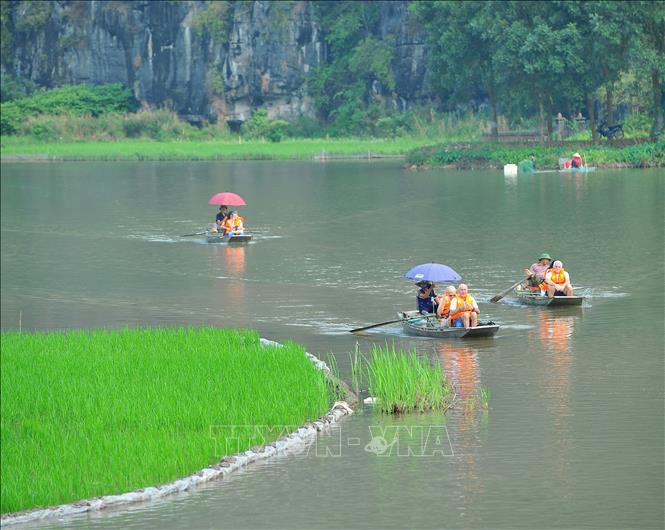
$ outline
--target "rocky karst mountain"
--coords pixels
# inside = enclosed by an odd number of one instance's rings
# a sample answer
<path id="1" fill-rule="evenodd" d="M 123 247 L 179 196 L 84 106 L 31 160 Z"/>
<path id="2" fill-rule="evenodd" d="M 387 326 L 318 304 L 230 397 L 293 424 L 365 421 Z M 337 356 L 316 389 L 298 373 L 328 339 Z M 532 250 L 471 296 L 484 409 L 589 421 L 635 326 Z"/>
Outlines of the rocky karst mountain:
<path id="1" fill-rule="evenodd" d="M 99 84 L 120 82 L 132 88 L 137 99 L 145 105 L 170 107 L 193 122 L 214 117 L 231 121 L 245 121 L 255 108 L 266 107 L 271 117 L 290 118 L 315 115 L 315 110 L 307 84 L 309 72 L 328 61 L 328 49 L 313 1 L 245 1 L 213 2 L 152 0 L 120 1 L 8 1 L 2 0 L 2 69 L 13 75 L 30 79 L 43 86 L 85 83 Z M 395 43 L 391 67 L 395 83 L 392 91 L 375 82 L 370 90 L 398 108 L 405 108 L 422 97 L 426 71 L 426 51 L 422 29 L 409 17 L 407 1 L 380 2 L 379 38 L 392 38 Z"/>

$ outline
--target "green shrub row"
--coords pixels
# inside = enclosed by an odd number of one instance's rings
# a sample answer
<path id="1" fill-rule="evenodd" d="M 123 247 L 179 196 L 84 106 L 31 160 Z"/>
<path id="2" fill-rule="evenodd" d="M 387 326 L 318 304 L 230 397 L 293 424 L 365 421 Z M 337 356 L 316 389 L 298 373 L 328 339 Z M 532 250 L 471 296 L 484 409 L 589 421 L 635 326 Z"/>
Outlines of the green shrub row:
<path id="1" fill-rule="evenodd" d="M 570 142 L 553 146 L 512 146 L 492 144 L 442 145 L 415 149 L 407 154 L 407 163 L 411 165 L 454 166 L 459 168 L 482 167 L 502 167 L 506 164 L 512 163 L 516 164 L 532 155 L 536 158 L 537 169 L 559 169 L 559 158 L 570 158 L 573 152 L 579 151 L 589 166 L 608 167 L 618 166 L 633 167 L 663 167 L 665 163 L 665 138 L 655 142 L 639 143 L 623 147 L 616 147 L 610 144 L 595 144 L 581 147 L 578 142 Z"/>
<path id="2" fill-rule="evenodd" d="M 153 110 L 134 113 L 121 113 L 110 112 L 99 116 L 66 114 L 62 115 L 38 115 L 28 117 L 19 124 L 14 133 L 16 139 L 53 143 L 91 141 L 102 142 L 141 138 L 159 141 L 201 141 L 217 139 L 227 139 L 232 136 L 225 124 L 216 125 L 200 128 L 195 127 L 180 119 L 174 112 L 165 110 Z"/>
<path id="3" fill-rule="evenodd" d="M 0 134 L 16 134 L 25 120 L 30 116 L 43 115 L 98 116 L 112 112 L 120 113 L 137 111 L 138 105 L 130 90 L 120 84 L 96 85 L 75 85 L 65 86 L 49 90 L 40 90 L 29 96 L 2 103 L 0 111 Z"/>

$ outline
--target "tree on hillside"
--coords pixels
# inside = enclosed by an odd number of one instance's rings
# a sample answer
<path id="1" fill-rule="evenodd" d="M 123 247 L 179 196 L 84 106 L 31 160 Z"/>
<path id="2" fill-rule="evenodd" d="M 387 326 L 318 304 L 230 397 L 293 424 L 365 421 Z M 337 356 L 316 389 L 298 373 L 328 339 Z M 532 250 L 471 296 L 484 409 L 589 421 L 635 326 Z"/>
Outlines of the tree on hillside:
<path id="1" fill-rule="evenodd" d="M 393 38 L 383 39 L 378 38 L 381 6 L 378 2 L 360 2 L 343 0 L 319 2 L 315 5 L 322 32 L 327 45 L 327 64 L 317 67 L 309 77 L 308 86 L 314 98 L 320 117 L 341 127 L 348 133 L 360 132 L 367 124 L 363 123 L 367 116 L 367 108 L 373 106 L 369 96 L 377 93 L 376 84 L 389 90 L 394 89 L 395 83 L 390 64 L 394 51 L 395 42 Z"/>
<path id="2" fill-rule="evenodd" d="M 473 90 L 479 85 L 487 91 L 491 111 L 491 133 L 494 140 L 498 140 L 497 110 L 499 93 L 498 75 L 495 54 L 499 44 L 496 40 L 496 9 L 501 4 L 489 1 L 466 2 L 448 1 L 428 1 L 415 3 L 411 8 L 426 30 L 430 52 L 430 81 L 434 89 L 449 94 L 452 100 L 467 103 Z"/>

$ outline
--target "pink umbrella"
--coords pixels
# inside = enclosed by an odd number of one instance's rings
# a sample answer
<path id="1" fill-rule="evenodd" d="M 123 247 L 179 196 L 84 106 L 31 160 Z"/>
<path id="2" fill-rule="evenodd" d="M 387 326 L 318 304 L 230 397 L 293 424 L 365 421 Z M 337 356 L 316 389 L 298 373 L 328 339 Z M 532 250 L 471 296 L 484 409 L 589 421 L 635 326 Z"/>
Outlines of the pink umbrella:
<path id="1" fill-rule="evenodd" d="M 244 199 L 240 196 L 234 193 L 228 192 L 222 192 L 216 194 L 212 196 L 208 202 L 210 204 L 224 205 L 233 206 L 241 206 L 246 205 Z"/>

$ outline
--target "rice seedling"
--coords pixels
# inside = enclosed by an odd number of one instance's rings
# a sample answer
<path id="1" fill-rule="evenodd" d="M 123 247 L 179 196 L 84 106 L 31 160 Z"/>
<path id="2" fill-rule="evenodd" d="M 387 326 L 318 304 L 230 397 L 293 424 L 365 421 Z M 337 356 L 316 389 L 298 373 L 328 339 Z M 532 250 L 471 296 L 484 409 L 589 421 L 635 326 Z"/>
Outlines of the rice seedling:
<path id="1" fill-rule="evenodd" d="M 113 494 L 171 481 L 219 461 L 222 456 L 266 443 L 327 412 L 333 397 L 324 374 L 313 366 L 298 344 L 286 344 L 282 347 L 262 347 L 256 331 L 203 328 L 154 328 L 113 331 L 83 331 L 44 333 L 3 333 L 0 350 L 1 404 L 1 513 L 63 503 L 105 494 Z"/>
<path id="2" fill-rule="evenodd" d="M 484 387 L 481 387 L 479 393 L 480 405 L 481 403 L 482 408 L 487 409 L 489 408 L 489 405 L 490 393 L 488 389 Z"/>
<path id="3" fill-rule="evenodd" d="M 449 404 L 452 394 L 452 389 L 448 384 L 443 372 L 438 364 L 430 362 L 428 358 L 418 356 L 415 351 L 407 352 L 395 350 L 394 346 L 390 347 L 373 347 L 366 365 L 366 372 L 370 394 L 377 399 L 381 412 L 392 414 L 416 411 L 421 412 L 432 409 L 443 409 Z"/>
<path id="4" fill-rule="evenodd" d="M 338 383 L 341 381 L 338 365 L 335 357 L 330 351 L 327 356 L 327 364 L 330 370 L 331 377 L 328 381 L 330 386 L 331 392 L 334 396 L 335 400 L 341 401 L 346 399 L 344 388 Z"/>

